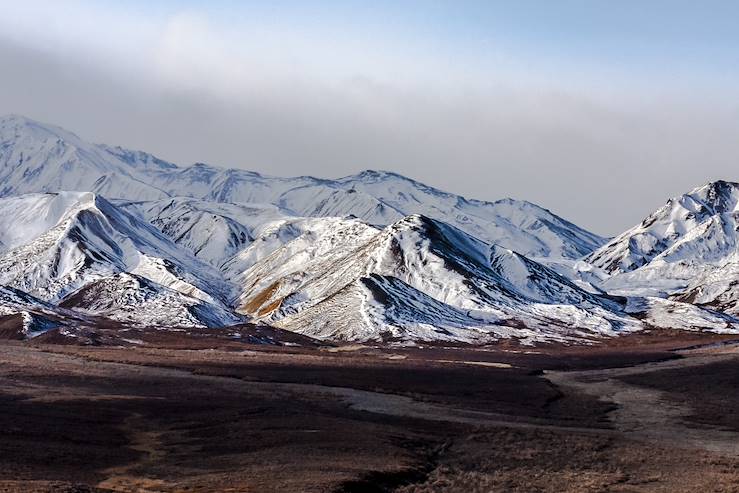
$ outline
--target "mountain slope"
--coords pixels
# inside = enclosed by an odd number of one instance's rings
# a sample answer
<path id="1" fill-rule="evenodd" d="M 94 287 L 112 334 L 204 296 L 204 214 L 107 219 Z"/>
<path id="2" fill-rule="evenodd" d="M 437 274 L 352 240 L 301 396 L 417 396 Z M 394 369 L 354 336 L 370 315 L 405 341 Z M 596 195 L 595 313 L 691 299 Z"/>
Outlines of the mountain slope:
<path id="1" fill-rule="evenodd" d="M 116 201 L 119 207 L 138 215 L 155 226 L 173 241 L 191 252 L 200 259 L 218 268 L 226 261 L 250 244 L 259 234 L 262 227 L 270 222 L 283 219 L 287 216 L 276 207 L 271 205 L 231 204 L 180 197 L 175 197 L 156 201 L 140 202 Z"/>
<path id="2" fill-rule="evenodd" d="M 723 312 L 735 316 L 739 316 L 739 255 L 733 255 L 729 261 L 721 265 L 706 269 L 704 273 L 694 278 L 685 290 L 672 296 L 673 299 L 691 303 Z"/>
<path id="3" fill-rule="evenodd" d="M 55 307 L 23 292 L 6 286 L 0 286 L 0 339 L 21 339 L 38 335 L 59 325 Z"/>
<path id="4" fill-rule="evenodd" d="M 488 341 L 515 334 L 528 340 L 574 340 L 636 328 L 639 323 L 620 314 L 617 304 L 589 294 L 549 269 L 512 252 L 493 247 L 449 225 L 418 215 L 404 218 L 380 231 L 365 230 L 349 235 L 335 227 L 307 244 L 325 244 L 333 247 L 292 265 L 284 260 L 301 250 L 300 237 L 251 267 L 240 278 L 244 291 L 240 299 L 242 311 L 280 326 L 315 337 L 360 340 L 396 339 L 409 340 L 442 340 L 472 342 Z"/>
<path id="5" fill-rule="evenodd" d="M 124 191 L 129 199 L 155 199 L 168 195 L 137 175 L 136 160 L 123 161 L 105 147 L 86 143 L 74 134 L 58 127 L 39 123 L 17 115 L 0 118 L 0 197 L 33 192 L 57 192 L 65 190 L 91 191 L 114 196 Z M 140 159 L 149 163 L 147 167 L 162 169 L 170 165 L 141 154 Z"/>
<path id="6" fill-rule="evenodd" d="M 736 250 L 736 216 L 739 199 L 739 184 L 722 181 L 716 181 L 697 188 L 679 197 L 670 199 L 666 204 L 643 220 L 640 224 L 616 237 L 588 256 L 585 260 L 611 274 L 633 271 L 657 259 L 667 262 L 699 259 L 708 262 L 718 260 Z"/>
<path id="7" fill-rule="evenodd" d="M 528 256 L 578 258 L 600 246 L 605 240 L 553 214 L 549 211 L 529 202 L 511 199 L 505 199 L 494 202 L 471 200 L 430 187 L 397 174 L 386 172 L 367 171 L 356 175 L 337 180 L 343 187 L 366 193 L 406 215 L 419 214 L 445 222 L 489 243 L 495 243 Z"/>
<path id="8" fill-rule="evenodd" d="M 656 327 L 674 330 L 707 331 L 718 333 L 737 333 L 739 329 L 739 319 L 731 315 L 702 308 L 693 304 L 679 301 L 652 297 L 642 297 L 638 298 L 630 298 L 626 307 L 626 311 L 642 320 L 648 328 Z"/>
<path id="9" fill-rule="evenodd" d="M 151 225 L 119 209 L 93 193 L 65 193 L 56 194 L 33 194 L 0 200 L 0 215 L 11 230 L 23 229 L 27 218 L 23 215 L 13 218 L 4 210 L 7 205 L 11 211 L 25 208 L 39 213 L 37 222 L 50 228 L 36 237 L 37 228 L 31 228 L 31 232 L 21 239 L 17 234 L 5 239 L 13 248 L 0 252 L 0 283 L 20 289 L 48 301 L 54 302 L 94 280 L 123 272 L 135 273 L 188 295 L 210 302 L 229 299 L 229 289 L 217 271 L 177 246 Z"/>
<path id="10" fill-rule="evenodd" d="M 647 217 L 638 225 L 623 233 L 584 259 L 611 276 L 600 285 L 610 292 L 659 295 L 678 294 L 692 285 L 691 291 L 696 289 L 695 279 L 709 275 L 737 256 L 739 232 L 739 184 L 722 181 L 716 181 L 697 188 L 684 195 L 669 200 L 667 204 Z"/>
<path id="11" fill-rule="evenodd" d="M 492 202 L 472 200 L 436 189 L 394 173 L 378 171 L 365 171 L 358 174 L 333 181 L 292 189 L 279 196 L 279 205 L 300 215 L 313 216 L 337 215 L 357 217 L 371 224 L 385 226 L 408 215 L 419 214 L 445 222 L 487 242 L 495 243 L 528 256 L 562 258 L 578 258 L 592 251 L 605 242 L 603 238 L 588 232 L 540 207 L 528 202 L 509 199 Z"/>
<path id="12" fill-rule="evenodd" d="M 188 296 L 180 292 L 167 288 L 141 276 L 127 273 L 119 273 L 112 276 L 96 280 L 64 298 L 60 303 L 61 307 L 122 322 L 149 327 L 222 327 L 239 323 L 243 320 L 222 306 Z"/>

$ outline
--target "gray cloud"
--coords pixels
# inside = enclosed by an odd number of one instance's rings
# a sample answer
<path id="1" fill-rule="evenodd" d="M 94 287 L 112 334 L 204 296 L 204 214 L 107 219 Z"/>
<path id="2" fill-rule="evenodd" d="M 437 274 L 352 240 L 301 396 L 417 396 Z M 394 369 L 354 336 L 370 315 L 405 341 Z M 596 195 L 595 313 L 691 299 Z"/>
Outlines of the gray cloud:
<path id="1" fill-rule="evenodd" d="M 338 177 L 367 168 L 389 169 L 468 197 L 491 200 L 508 196 L 534 201 L 600 234 L 616 234 L 671 197 L 714 178 L 737 179 L 736 158 L 739 154 L 739 110 L 735 100 L 699 96 L 684 99 L 650 96 L 605 98 L 553 89 L 518 88 L 510 84 L 445 85 L 379 82 L 371 77 L 338 77 L 328 81 L 262 73 L 258 84 L 242 84 L 236 77 L 223 92 L 213 91 L 208 84 L 161 82 L 156 74 L 139 73 L 145 66 L 106 68 L 81 56 L 55 53 L 0 39 L 1 72 L 0 113 L 13 112 L 66 127 L 89 140 L 145 150 L 180 164 L 200 161 L 283 176 L 301 174 Z"/>

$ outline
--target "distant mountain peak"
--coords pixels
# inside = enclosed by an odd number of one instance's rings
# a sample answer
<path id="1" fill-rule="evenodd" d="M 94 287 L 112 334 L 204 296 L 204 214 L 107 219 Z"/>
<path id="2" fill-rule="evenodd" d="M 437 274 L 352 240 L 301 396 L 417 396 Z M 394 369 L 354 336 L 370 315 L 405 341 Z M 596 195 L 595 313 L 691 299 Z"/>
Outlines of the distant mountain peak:
<path id="1" fill-rule="evenodd" d="M 736 257 L 739 246 L 739 217 L 736 213 L 739 205 L 739 184 L 723 180 L 717 180 L 698 187 L 680 196 L 669 199 L 666 204 L 645 218 L 641 223 L 618 236 L 584 259 L 612 276 L 604 282 L 604 288 L 620 293 L 677 294 L 695 281 L 696 276 L 706 277 L 707 272 L 731 262 Z"/>
<path id="2" fill-rule="evenodd" d="M 0 124 L 14 125 L 32 125 L 41 127 L 45 125 L 37 121 L 20 114 L 11 113 L 0 116 Z"/>
<path id="3" fill-rule="evenodd" d="M 705 198 L 704 200 L 714 213 L 719 213 L 734 212 L 737 208 L 737 204 L 739 204 L 739 183 L 732 182 L 721 180 L 710 182 L 709 183 L 693 191 L 689 195 L 693 195 L 701 199 Z"/>
<path id="4" fill-rule="evenodd" d="M 345 177 L 344 179 L 367 179 L 378 180 L 385 179 L 391 177 L 409 181 L 415 181 L 407 177 L 398 173 L 386 170 L 372 169 L 365 169 L 356 174 Z"/>
<path id="5" fill-rule="evenodd" d="M 55 138 L 73 145 L 81 144 L 82 140 L 74 133 L 57 126 L 40 122 L 24 116 L 16 114 L 11 114 L 0 117 L 0 139 L 5 140 L 14 136 L 8 135 L 9 131 L 20 132 L 24 131 L 37 138 Z"/>
<path id="6" fill-rule="evenodd" d="M 124 199 L 132 201 L 157 200 L 169 197 L 192 197 L 216 202 L 272 204 L 295 216 L 327 217 L 355 217 L 374 225 L 385 226 L 411 214 L 420 214 L 452 225 L 486 242 L 499 243 L 525 255 L 574 259 L 591 252 L 606 241 L 543 208 L 527 202 L 510 199 L 494 202 L 471 200 L 424 184 L 391 171 L 370 169 L 335 180 L 305 176 L 286 178 L 270 176 L 247 170 L 221 168 L 201 163 L 186 167 L 179 167 L 144 152 L 87 143 L 66 131 L 21 117 L 8 116 L 6 122 L 22 129 L 0 132 L 4 145 L 0 150 L 0 197 L 32 192 L 51 192 L 61 190 L 89 190 L 111 199 Z M 39 132 L 23 130 L 35 125 L 43 128 Z M 57 145 L 60 137 L 65 145 Z"/>

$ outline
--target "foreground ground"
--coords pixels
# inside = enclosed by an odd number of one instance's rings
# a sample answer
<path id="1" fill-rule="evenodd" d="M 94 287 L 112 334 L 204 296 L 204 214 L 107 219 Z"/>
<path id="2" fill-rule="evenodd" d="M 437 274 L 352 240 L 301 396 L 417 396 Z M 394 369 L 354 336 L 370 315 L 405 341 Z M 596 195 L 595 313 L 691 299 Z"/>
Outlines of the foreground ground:
<path id="1" fill-rule="evenodd" d="M 218 341 L 162 339 L 158 343 L 135 347 L 91 347 L 2 341 L 0 345 L 0 491 L 69 491 L 238 491 L 453 492 L 498 491 L 542 492 L 739 491 L 739 353 L 726 337 L 671 334 L 626 338 L 600 348 L 543 348 L 497 347 L 480 350 L 439 348 L 416 349 L 272 347 Z M 684 352 L 674 349 L 701 346 Z"/>

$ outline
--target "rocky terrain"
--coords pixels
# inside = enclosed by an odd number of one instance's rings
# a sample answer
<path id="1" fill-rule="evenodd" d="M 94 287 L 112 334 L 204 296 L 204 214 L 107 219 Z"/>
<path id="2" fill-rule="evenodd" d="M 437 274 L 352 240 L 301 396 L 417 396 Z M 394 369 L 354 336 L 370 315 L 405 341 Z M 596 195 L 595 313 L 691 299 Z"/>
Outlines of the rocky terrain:
<path id="1" fill-rule="evenodd" d="M 64 345 L 47 337 L 0 345 L 0 490 L 9 492 L 112 491 L 130 492 L 229 491 L 403 492 L 564 491 L 582 492 L 731 491 L 739 487 L 739 426 L 735 393 L 739 355 L 727 336 L 674 332 L 624 336 L 617 344 L 591 348 L 550 346 L 534 350 L 522 348 L 397 348 L 256 345 L 213 335 L 208 339 L 153 331 L 137 334 L 138 344 L 106 346 L 101 336 L 97 346 Z"/>

